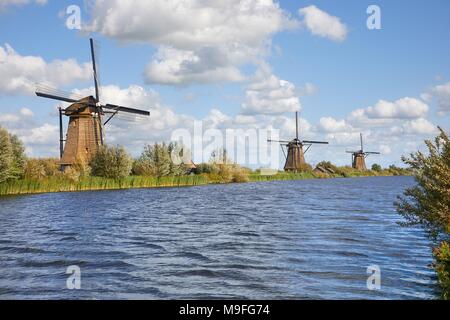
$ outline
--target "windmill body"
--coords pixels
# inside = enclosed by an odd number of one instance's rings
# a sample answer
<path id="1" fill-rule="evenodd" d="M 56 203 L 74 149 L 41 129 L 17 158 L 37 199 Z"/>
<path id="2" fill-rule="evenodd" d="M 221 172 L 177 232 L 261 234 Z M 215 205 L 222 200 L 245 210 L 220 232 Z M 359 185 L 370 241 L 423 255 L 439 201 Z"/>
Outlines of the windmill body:
<path id="1" fill-rule="evenodd" d="M 96 113 L 95 108 L 85 104 L 75 103 L 65 109 L 64 114 L 69 117 L 69 120 L 65 145 L 62 154 L 60 164 L 64 167 L 72 165 L 78 160 L 88 163 L 103 143 L 102 138 L 101 118 Z M 83 99 L 80 101 L 90 104 L 95 103 L 95 99 L 91 96 Z"/>
<path id="2" fill-rule="evenodd" d="M 328 142 L 317 141 L 313 141 L 299 140 L 299 135 L 298 112 L 296 112 L 296 136 L 293 140 L 289 141 L 282 141 L 268 140 L 268 142 L 276 142 L 280 143 L 281 147 L 286 147 L 287 149 L 286 161 L 285 163 L 284 170 L 288 172 L 299 172 L 304 171 L 307 164 L 305 160 L 305 153 L 308 151 L 312 144 L 328 144 Z M 304 145 L 307 148 L 304 151 Z"/>
<path id="3" fill-rule="evenodd" d="M 379 155 L 381 153 L 377 152 L 365 152 L 363 148 L 363 137 L 361 133 L 360 136 L 361 149 L 357 151 L 347 151 L 347 153 L 351 153 L 352 155 L 352 167 L 357 170 L 363 171 L 367 170 L 365 159 L 371 154 Z"/>
<path id="4" fill-rule="evenodd" d="M 93 39 L 90 39 L 91 52 L 95 90 L 95 96 L 90 96 L 79 99 L 74 99 L 69 95 L 55 94 L 52 92 L 46 92 L 42 90 L 37 90 L 36 95 L 41 97 L 71 103 L 66 109 L 59 108 L 60 144 L 60 164 L 62 170 L 72 165 L 78 161 L 89 162 L 104 143 L 103 128 L 115 115 L 123 113 L 132 114 L 136 116 L 149 116 L 151 112 L 112 104 L 100 104 L 99 89 Z M 67 133 L 65 140 L 63 134 L 63 115 L 69 117 Z M 102 117 L 107 115 L 107 119 L 103 124 Z"/>
<path id="5" fill-rule="evenodd" d="M 295 171 L 293 172 L 301 171 L 301 169 L 305 167 L 306 163 L 304 155 L 303 144 L 299 141 L 295 139 L 294 140 L 288 143 L 287 145 L 288 153 L 287 151 L 286 162 L 284 168 L 285 171 Z"/>

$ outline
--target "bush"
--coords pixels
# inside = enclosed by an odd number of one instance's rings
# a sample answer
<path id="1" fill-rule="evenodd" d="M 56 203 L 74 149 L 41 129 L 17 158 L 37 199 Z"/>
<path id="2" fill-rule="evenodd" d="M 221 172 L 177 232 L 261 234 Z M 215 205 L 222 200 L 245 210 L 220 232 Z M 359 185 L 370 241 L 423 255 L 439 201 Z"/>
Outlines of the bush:
<path id="1" fill-rule="evenodd" d="M 450 142 L 447 134 L 439 127 L 440 133 L 433 141 L 425 141 L 428 148 L 428 156 L 419 151 L 410 155 L 410 158 L 402 157 L 402 160 L 413 169 L 417 185 L 406 190 L 403 197 L 399 197 L 398 201 L 395 204 L 400 215 L 404 217 L 406 221 L 403 225 L 421 225 L 429 232 L 433 239 L 441 238 L 445 239 L 449 237 L 450 229 Z M 450 268 L 448 244 L 443 244 L 435 251 L 436 265 L 440 283 L 443 289 L 443 296 L 448 298 L 450 294 L 450 280 L 448 274 L 449 266 Z"/>
<path id="2" fill-rule="evenodd" d="M 371 170 L 375 171 L 376 172 L 380 172 L 382 171 L 382 167 L 378 164 L 373 164 L 371 168 Z"/>
<path id="3" fill-rule="evenodd" d="M 239 183 L 248 182 L 249 180 L 249 171 L 247 168 L 243 168 L 237 165 L 234 165 L 232 169 L 232 182 Z"/>
<path id="4" fill-rule="evenodd" d="M 4 129 L 0 127 L 0 183 L 5 181 L 11 178 L 11 170 L 13 163 L 13 153 L 12 146 L 8 132 Z"/>
<path id="5" fill-rule="evenodd" d="M 44 159 L 28 159 L 25 164 L 24 173 L 24 178 L 31 180 L 41 180 L 45 178 L 60 175 L 60 171 L 59 160 L 52 158 L 48 158 Z"/>
<path id="6" fill-rule="evenodd" d="M 83 159 L 79 158 L 77 158 L 75 162 L 70 166 L 64 170 L 64 176 L 68 179 L 74 182 L 78 182 L 81 179 L 90 176 L 92 170 L 90 166 Z"/>
<path id="7" fill-rule="evenodd" d="M 205 174 L 217 173 L 217 167 L 212 164 L 206 163 L 202 163 L 197 165 L 196 172 L 198 174 L 202 174 L 207 173 Z"/>
<path id="8" fill-rule="evenodd" d="M 25 156 L 25 152 L 22 143 L 17 136 L 9 134 L 7 130 L 0 127 L 0 183 L 10 179 L 15 179 L 22 178 L 24 173 L 25 163 L 26 159 Z"/>
<path id="9" fill-rule="evenodd" d="M 92 175 L 101 177 L 117 179 L 121 179 L 126 177 L 130 175 L 132 167 L 133 162 L 130 156 L 122 146 L 102 146 L 97 152 L 94 156 L 90 164 L 92 171 Z"/>
<path id="10" fill-rule="evenodd" d="M 434 267 L 436 271 L 438 278 L 438 282 L 442 289 L 442 297 L 446 300 L 450 299 L 450 246 L 448 242 L 443 241 L 440 246 L 434 249 L 433 252 L 435 259 Z"/>
<path id="11" fill-rule="evenodd" d="M 181 151 L 179 147 L 176 143 L 171 143 L 167 145 L 164 143 L 160 144 L 156 143 L 153 145 L 146 145 L 140 157 L 133 163 L 133 174 L 137 175 L 161 177 L 166 176 L 179 176 L 188 173 L 183 164 L 174 164 L 171 157 L 172 152 Z"/>

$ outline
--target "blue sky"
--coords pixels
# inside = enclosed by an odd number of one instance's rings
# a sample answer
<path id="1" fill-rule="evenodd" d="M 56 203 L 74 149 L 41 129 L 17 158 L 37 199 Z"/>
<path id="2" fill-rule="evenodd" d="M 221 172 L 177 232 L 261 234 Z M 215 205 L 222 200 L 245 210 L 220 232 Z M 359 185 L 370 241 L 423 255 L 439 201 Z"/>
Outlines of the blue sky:
<path id="1" fill-rule="evenodd" d="M 127 145 L 128 140 L 119 133 L 128 131 L 143 137 L 140 142 L 151 142 L 169 138 L 169 133 L 193 119 L 204 120 L 220 129 L 237 126 L 236 116 L 243 113 L 252 118 L 252 126 L 280 126 L 282 136 L 292 136 L 292 112 L 298 98 L 305 125 L 305 136 L 330 141 L 330 149 L 311 149 L 310 161 L 314 163 L 325 157 L 339 164 L 346 164 L 348 157 L 341 151 L 356 146 L 355 136 L 362 130 L 373 149 L 383 149 L 385 155 L 376 161 L 385 165 L 392 163 L 400 164 L 400 156 L 423 146 L 422 141 L 436 134 L 430 126 L 440 125 L 448 129 L 450 121 L 450 42 L 444 39 L 450 28 L 450 2 L 443 0 L 421 1 L 364 1 L 360 0 L 338 1 L 281 1 L 265 10 L 273 15 L 261 25 L 248 24 L 258 37 L 236 35 L 232 29 L 228 30 L 242 52 L 257 52 L 245 59 L 227 47 L 230 43 L 218 41 L 206 31 L 210 22 L 196 23 L 196 16 L 185 16 L 186 27 L 178 20 L 166 29 L 194 30 L 206 38 L 185 40 L 169 36 L 145 19 L 139 20 L 142 10 L 109 17 L 104 6 L 121 11 L 116 1 L 105 1 L 107 5 L 89 5 L 81 1 L 48 1 L 44 4 L 33 1 L 19 5 L 10 0 L 0 0 L 0 45 L 5 50 L 7 44 L 21 57 L 41 57 L 47 65 L 55 60 L 75 59 L 79 65 L 90 61 L 88 37 L 93 36 L 99 44 L 101 82 L 103 86 L 113 85 L 124 91 L 134 84 L 153 94 L 148 101 L 134 96 L 134 102 L 143 101 L 164 113 L 171 109 L 173 121 L 163 121 L 157 117 L 149 121 L 166 122 L 159 129 L 153 124 L 139 130 L 126 130 L 127 125 L 117 122 L 111 132 L 112 142 L 126 144 L 135 155 L 139 151 L 137 145 Z M 12 88 L 0 80 L 0 124 L 23 137 L 31 154 L 37 156 L 57 156 L 57 136 L 53 137 L 58 119 L 52 114 L 56 102 L 38 98 L 24 88 Z M 157 70 L 164 64 L 176 65 L 178 54 L 189 52 L 201 60 L 193 67 L 206 69 L 203 74 L 186 74 L 169 83 L 158 74 L 147 72 L 149 63 L 160 58 Z M 259 104 L 267 92 L 257 92 L 251 102 L 245 98 L 254 84 L 263 82 L 273 76 L 276 81 L 287 81 L 295 90 L 288 108 L 279 100 L 269 100 L 274 104 L 266 109 Z M 56 87 L 68 90 L 89 88 L 93 83 L 87 74 L 62 81 L 51 72 L 59 72 L 52 69 L 46 79 Z M 70 30 L 65 27 L 67 6 L 80 5 L 84 31 Z M 382 30 L 370 30 L 366 27 L 367 7 L 376 3 L 381 9 Z M 33 68 L 18 70 L 4 57 L 3 66 L 8 76 L 35 81 Z M 335 40 L 336 25 L 327 28 L 327 23 L 336 19 L 346 28 L 344 38 Z M 266 27 L 280 17 L 290 21 L 291 26 Z M 219 121 L 211 116 L 211 110 L 217 110 L 230 119 Z M 213 70 L 218 66 L 231 73 L 229 77 L 217 76 Z M 162 23 L 173 21 L 169 11 L 160 13 Z M 5 115 L 21 116 L 21 125 L 11 122 Z M 364 119 L 351 117 L 352 112 L 363 109 Z M 166 47 L 175 48 L 175 53 L 158 56 Z M 213 5 L 207 13 L 217 14 L 223 7 Z M 231 74 L 238 69 L 243 79 L 235 80 Z M 301 8 L 316 8 L 304 14 L 298 14 Z M 130 32 L 125 32 L 133 19 L 137 21 Z M 261 39 L 265 41 L 264 48 L 255 43 Z M 304 88 L 309 85 L 315 89 L 306 93 Z M 208 66 L 209 62 L 218 60 L 220 64 Z M 31 110 L 33 115 L 20 111 L 25 108 Z M 111 88 L 108 98 L 116 98 Z M 37 133 L 42 134 L 42 139 L 33 139 Z M 284 99 L 288 93 L 282 84 Z M 416 113 L 425 104 L 426 111 Z M 244 113 L 244 103 L 251 106 Z M 204 54 L 200 47 L 211 49 Z M 247 11 L 244 20 L 253 15 Z M 326 16 L 317 16 L 317 9 Z M 194 6 L 187 12 L 196 13 Z M 226 8 L 231 17 L 236 14 Z M 174 76 L 169 71 L 165 79 Z M 130 1 L 130 6 L 140 2 Z M 306 22 L 309 16 L 312 26 Z M 266 88 L 278 92 L 277 88 Z M 243 21 L 243 34 L 246 26 Z"/>

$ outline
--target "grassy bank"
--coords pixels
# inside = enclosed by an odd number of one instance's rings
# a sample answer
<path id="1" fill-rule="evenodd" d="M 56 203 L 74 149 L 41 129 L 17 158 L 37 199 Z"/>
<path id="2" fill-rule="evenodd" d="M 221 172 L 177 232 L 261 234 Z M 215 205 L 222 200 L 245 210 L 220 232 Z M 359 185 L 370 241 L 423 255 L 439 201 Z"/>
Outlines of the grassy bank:
<path id="1" fill-rule="evenodd" d="M 171 176 L 158 178 L 154 177 L 132 176 L 120 179 L 113 179 L 97 177 L 88 177 L 82 178 L 77 181 L 69 179 L 64 176 L 54 176 L 36 180 L 23 179 L 6 182 L 0 184 L 0 196 L 12 195 L 29 194 L 61 192 L 87 191 L 102 190 L 111 190 L 141 188 L 176 187 L 224 183 L 217 179 L 216 175 L 208 174 L 201 174 L 199 175 Z M 280 172 L 274 175 L 263 175 L 254 172 L 249 174 L 247 179 L 237 182 L 258 182 L 273 181 L 334 178 L 338 178 L 368 176 L 394 176 L 392 172 L 385 171 L 381 172 L 368 171 L 362 172 L 356 171 L 350 172 L 350 171 L 345 174 L 340 173 L 332 174 L 327 174 L 310 172 L 294 173 Z"/>
<path id="2" fill-rule="evenodd" d="M 193 176 L 161 177 L 161 178 L 137 176 L 132 176 L 121 179 L 112 179 L 97 177 L 89 177 L 83 178 L 78 181 L 72 181 L 63 177 L 51 177 L 40 180 L 14 180 L 0 184 L 0 196 L 10 195 L 43 193 L 60 192 L 87 191 L 100 190 L 107 190 L 141 188 L 172 187 L 190 186 L 203 185 L 208 183 L 206 177 L 199 175 Z"/>

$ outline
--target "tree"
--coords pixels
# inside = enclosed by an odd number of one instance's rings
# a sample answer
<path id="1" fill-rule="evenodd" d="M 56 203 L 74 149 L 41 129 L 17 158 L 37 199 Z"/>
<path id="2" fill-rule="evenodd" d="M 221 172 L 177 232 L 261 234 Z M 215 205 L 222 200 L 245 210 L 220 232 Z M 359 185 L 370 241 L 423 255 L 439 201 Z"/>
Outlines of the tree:
<path id="1" fill-rule="evenodd" d="M 425 141 L 430 155 L 426 155 L 419 151 L 410 155 L 410 158 L 402 157 L 402 161 L 409 165 L 415 172 L 415 178 L 417 185 L 406 190 L 404 194 L 396 204 L 399 213 L 407 220 L 407 224 L 412 225 L 421 224 L 434 235 L 450 232 L 450 145 L 448 135 L 440 128 L 440 132 L 439 136 L 435 138 L 434 143 L 430 141 Z"/>
<path id="2" fill-rule="evenodd" d="M 371 169 L 374 171 L 379 172 L 380 172 L 382 171 L 382 167 L 378 164 L 373 164 Z"/>
<path id="3" fill-rule="evenodd" d="M 403 225 L 422 225 L 430 234 L 434 240 L 442 240 L 439 246 L 434 249 L 435 265 L 439 282 L 443 290 L 443 298 L 450 298 L 450 254 L 449 245 L 450 223 L 450 143 L 449 138 L 445 131 L 439 128 L 440 134 L 435 138 L 434 142 L 427 140 L 425 142 L 428 148 L 428 155 L 418 152 L 411 154 L 409 158 L 404 157 L 401 159 L 414 170 L 415 178 L 417 185 L 406 190 L 403 197 L 400 197 L 396 203 L 397 211 L 408 221 Z"/>
<path id="4" fill-rule="evenodd" d="M 26 163 L 25 149 L 20 139 L 15 135 L 10 135 L 11 147 L 12 145 L 13 160 L 11 169 L 11 173 L 14 178 L 22 178 L 24 174 Z"/>
<path id="5" fill-rule="evenodd" d="M 6 181 L 12 177 L 13 155 L 13 149 L 9 133 L 4 129 L 0 127 L 0 183 Z"/>
<path id="6" fill-rule="evenodd" d="M 160 144 L 156 143 L 153 145 L 146 145 L 140 157 L 135 162 L 133 166 L 133 173 L 137 175 L 161 177 L 170 175 L 175 176 L 186 174 L 186 169 L 182 163 L 178 164 L 174 163 L 171 156 L 172 152 L 182 152 L 182 148 L 179 147 L 177 143 L 172 142 L 168 145 L 164 143 Z"/>
<path id="7" fill-rule="evenodd" d="M 130 173 L 132 168 L 132 159 L 130 156 L 122 146 L 102 146 L 96 153 L 91 161 L 92 175 L 101 177 L 119 179 L 127 177 Z"/>

